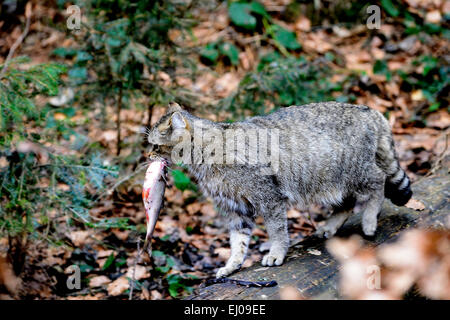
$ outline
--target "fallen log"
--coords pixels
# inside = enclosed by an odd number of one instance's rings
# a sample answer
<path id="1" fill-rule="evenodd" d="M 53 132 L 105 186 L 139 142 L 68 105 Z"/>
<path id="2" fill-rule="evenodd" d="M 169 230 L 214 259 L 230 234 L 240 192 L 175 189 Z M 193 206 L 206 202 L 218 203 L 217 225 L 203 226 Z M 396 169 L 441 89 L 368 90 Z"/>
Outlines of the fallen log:
<path id="1" fill-rule="evenodd" d="M 290 248 L 286 261 L 281 267 L 262 267 L 259 263 L 233 274 L 230 278 L 249 281 L 268 281 L 275 280 L 279 286 L 269 287 L 250 287 L 238 286 L 232 283 L 220 283 L 198 289 L 195 293 L 187 298 L 193 300 L 216 299 L 250 300 L 259 299 L 279 299 L 279 291 L 281 287 L 289 285 L 297 287 L 302 296 L 311 299 L 341 299 L 338 288 L 339 272 L 339 264 L 329 253 L 326 249 L 324 240 L 311 237 Z M 394 241 L 402 231 L 415 227 L 428 228 L 442 228 L 448 225 L 450 217 L 450 182 L 447 165 L 433 176 L 424 178 L 413 184 L 412 188 L 414 193 L 413 198 L 425 204 L 425 209 L 420 211 L 404 207 L 397 207 L 386 200 L 380 215 L 376 235 L 370 239 L 366 237 L 364 241 L 373 246 Z M 347 237 L 355 233 L 362 235 L 360 217 L 354 216 L 339 230 L 336 236 L 341 237 Z"/>

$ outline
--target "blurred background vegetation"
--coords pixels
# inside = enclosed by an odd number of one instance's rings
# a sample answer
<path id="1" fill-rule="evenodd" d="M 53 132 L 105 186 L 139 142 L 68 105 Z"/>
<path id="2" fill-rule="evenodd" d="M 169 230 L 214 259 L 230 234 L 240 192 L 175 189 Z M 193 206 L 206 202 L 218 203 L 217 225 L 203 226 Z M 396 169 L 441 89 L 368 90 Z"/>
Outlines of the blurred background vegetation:
<path id="1" fill-rule="evenodd" d="M 236 121 L 248 116 L 270 112 L 277 108 L 328 100 L 366 104 L 384 113 L 394 128 L 402 162 L 415 178 L 428 174 L 441 154 L 448 135 L 449 69 L 449 6 L 447 1 L 424 2 L 392 0 L 371 1 L 381 9 L 381 29 L 366 28 L 368 3 L 358 1 L 287 1 L 117 0 L 41 1 L 7 0 L 0 5 L 1 48 L 0 53 L 0 238 L 10 257 L 16 274 L 37 284 L 15 295 L 30 297 L 103 296 L 105 291 L 89 285 L 89 279 L 103 277 L 109 296 L 126 297 L 133 286 L 135 298 L 163 298 L 192 292 L 192 285 L 223 262 L 219 235 L 223 227 L 208 216 L 205 221 L 197 216 L 208 212 L 206 202 L 182 167 L 172 171 L 173 188 L 166 196 L 166 219 L 161 224 L 161 236 L 156 239 L 152 273 L 130 279 L 128 259 L 136 254 L 136 242 L 145 230 L 140 193 L 146 145 L 143 133 L 163 113 L 168 102 L 176 101 L 197 115 L 220 121 Z M 65 269 L 74 263 L 83 265 L 84 289 L 75 294 L 60 284 Z M 80 30 L 67 29 L 67 7 L 77 5 L 81 10 Z M 216 229 L 217 235 L 189 248 L 186 240 L 202 235 Z M 182 235 L 164 234 L 172 220 Z M 46 276 L 36 280 L 36 269 L 46 269 Z M 256 235 L 253 244 L 257 245 L 263 235 Z M 208 254 L 217 259 L 206 261 Z"/>

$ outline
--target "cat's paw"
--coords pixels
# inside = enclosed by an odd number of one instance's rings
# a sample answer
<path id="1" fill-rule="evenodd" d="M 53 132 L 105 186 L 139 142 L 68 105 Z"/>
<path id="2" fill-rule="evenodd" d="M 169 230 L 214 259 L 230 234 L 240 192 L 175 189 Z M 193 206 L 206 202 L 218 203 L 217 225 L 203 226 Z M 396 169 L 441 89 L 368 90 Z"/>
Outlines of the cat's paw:
<path id="1" fill-rule="evenodd" d="M 366 236 L 374 236 L 375 232 L 377 228 L 377 219 L 376 215 L 364 215 L 362 221 L 362 227 L 363 231 Z"/>
<path id="2" fill-rule="evenodd" d="M 226 266 L 219 269 L 216 274 L 216 278 L 220 278 L 225 277 L 231 274 L 236 271 L 240 268 L 240 266 L 236 267 L 235 267 Z"/>
<path id="3" fill-rule="evenodd" d="M 272 250 L 262 258 L 262 265 L 265 266 L 278 266 L 282 264 L 284 260 L 286 254 L 284 251 L 280 250 Z"/>
<path id="4" fill-rule="evenodd" d="M 333 225 L 325 224 L 323 225 L 318 227 L 318 228 L 314 234 L 316 236 L 322 238 L 330 239 L 331 238 L 336 234 L 337 230 L 337 228 Z"/>
<path id="5" fill-rule="evenodd" d="M 374 223 L 363 223 L 362 225 L 364 234 L 367 236 L 374 236 L 377 228 L 377 226 L 376 222 Z"/>

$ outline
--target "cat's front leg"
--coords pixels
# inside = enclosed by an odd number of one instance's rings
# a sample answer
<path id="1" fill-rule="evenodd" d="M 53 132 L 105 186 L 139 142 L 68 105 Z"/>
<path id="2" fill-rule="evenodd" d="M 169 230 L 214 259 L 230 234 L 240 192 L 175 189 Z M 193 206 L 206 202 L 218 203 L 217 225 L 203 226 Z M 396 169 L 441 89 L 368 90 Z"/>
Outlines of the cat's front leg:
<path id="1" fill-rule="evenodd" d="M 289 246 L 289 239 L 287 225 L 287 219 L 286 210 L 283 208 L 279 208 L 275 211 L 272 210 L 270 214 L 263 214 L 264 217 L 266 229 L 269 235 L 271 245 L 270 248 L 269 253 L 264 256 L 262 262 L 262 266 L 278 266 L 282 264 L 287 253 Z"/>
<path id="2" fill-rule="evenodd" d="M 216 275 L 217 278 L 224 277 L 234 272 L 240 268 L 244 261 L 246 256 L 251 236 L 253 226 L 253 222 L 248 219 L 241 217 L 237 216 L 232 218 L 229 225 L 230 231 L 230 238 L 231 254 L 225 266 L 219 269 Z"/>

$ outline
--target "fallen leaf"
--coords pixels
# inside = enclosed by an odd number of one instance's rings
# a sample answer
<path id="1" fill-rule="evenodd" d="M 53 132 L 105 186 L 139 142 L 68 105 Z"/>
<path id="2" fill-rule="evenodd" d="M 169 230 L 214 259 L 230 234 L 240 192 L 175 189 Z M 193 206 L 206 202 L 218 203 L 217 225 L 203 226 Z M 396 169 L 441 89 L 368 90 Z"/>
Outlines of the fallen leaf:
<path id="1" fill-rule="evenodd" d="M 128 280 L 124 275 L 108 285 L 107 290 L 109 295 L 113 296 L 117 296 L 122 294 L 127 290 L 129 289 L 129 282 Z"/>
<path id="2" fill-rule="evenodd" d="M 0 157 L 0 169 L 1 169 L 5 168 L 9 166 L 9 162 L 6 157 Z"/>
<path id="3" fill-rule="evenodd" d="M 21 279 L 16 276 L 13 270 L 12 265 L 8 262 L 6 257 L 4 257 L 0 256 L 0 285 L 4 285 L 10 294 L 15 295 L 16 295 L 21 286 L 22 282 Z"/>
<path id="4" fill-rule="evenodd" d="M 411 198 L 406 204 L 405 206 L 408 208 L 413 209 L 419 211 L 421 211 L 425 209 L 425 205 L 423 203 L 418 200 Z"/>
<path id="5" fill-rule="evenodd" d="M 435 11 L 428 12 L 425 17 L 426 22 L 430 23 L 434 23 L 437 24 L 441 22 L 442 16 L 439 10 L 433 10 Z"/>
<path id="6" fill-rule="evenodd" d="M 218 255 L 221 260 L 227 260 L 230 256 L 230 252 L 231 252 L 229 248 L 216 248 L 214 251 L 215 254 L 219 254 Z"/>
<path id="7" fill-rule="evenodd" d="M 298 288 L 291 286 L 287 286 L 282 288 L 281 288 L 279 293 L 280 295 L 280 299 L 283 300 L 303 300 L 303 298 L 298 289 Z"/>
<path id="8" fill-rule="evenodd" d="M 193 215 L 198 212 L 199 212 L 201 207 L 201 203 L 197 202 L 194 202 L 194 203 L 187 205 L 186 208 L 187 212 L 191 215 Z"/>
<path id="9" fill-rule="evenodd" d="M 84 245 L 87 241 L 88 235 L 89 237 L 89 232 L 87 231 L 72 231 L 69 236 L 74 245 L 78 247 Z"/>
<path id="10" fill-rule="evenodd" d="M 322 254 L 321 251 L 314 249 L 308 249 L 307 252 L 313 255 L 321 256 L 320 255 Z"/>
<path id="11" fill-rule="evenodd" d="M 150 277 L 150 274 L 145 266 L 138 265 L 137 264 L 135 269 L 133 266 L 128 269 L 126 276 L 131 279 L 139 280 Z M 134 272 L 134 276 L 133 278 L 133 274 Z"/>
<path id="12" fill-rule="evenodd" d="M 424 98 L 423 91 L 420 89 L 413 91 L 411 95 L 411 99 L 414 101 L 422 101 Z"/>
<path id="13" fill-rule="evenodd" d="M 311 22 L 307 17 L 303 16 L 301 16 L 295 23 L 295 29 L 301 31 L 310 31 L 311 27 Z"/>
<path id="14" fill-rule="evenodd" d="M 160 300 L 164 297 L 162 295 L 159 291 L 155 290 L 152 290 L 151 293 L 151 300 Z"/>
<path id="15" fill-rule="evenodd" d="M 89 280 L 89 286 L 92 287 L 99 287 L 112 282 L 111 281 L 111 280 L 107 277 L 103 275 L 102 276 L 98 276 L 94 277 Z"/>
<path id="16" fill-rule="evenodd" d="M 434 127 L 442 129 L 447 129 L 450 125 L 450 116 L 447 110 L 441 110 L 433 113 L 428 116 L 427 115 L 426 121 L 427 127 Z"/>

